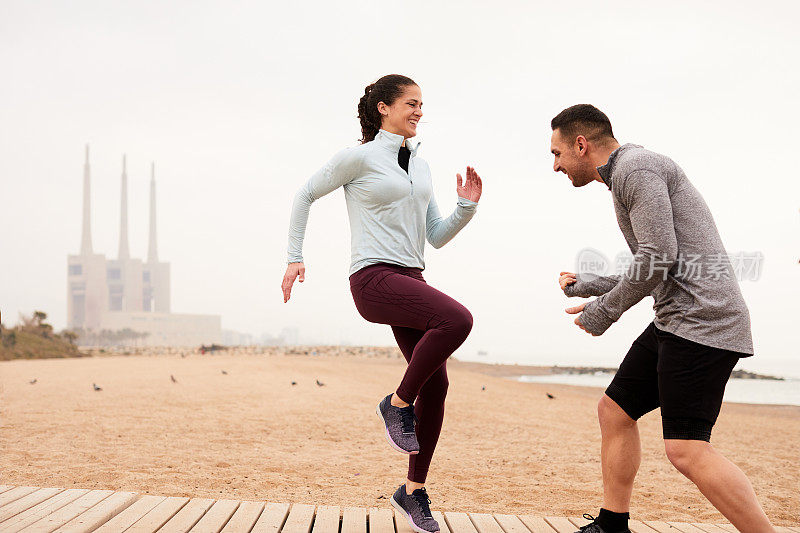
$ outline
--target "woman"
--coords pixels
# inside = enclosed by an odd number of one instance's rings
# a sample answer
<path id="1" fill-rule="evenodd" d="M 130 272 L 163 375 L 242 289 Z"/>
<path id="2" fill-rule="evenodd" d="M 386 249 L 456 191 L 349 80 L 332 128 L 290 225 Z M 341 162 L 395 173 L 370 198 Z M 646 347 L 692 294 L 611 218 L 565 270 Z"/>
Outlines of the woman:
<path id="1" fill-rule="evenodd" d="M 464 341 L 472 328 L 472 316 L 466 308 L 451 298 L 427 285 L 422 276 L 425 238 L 436 248 L 443 246 L 465 226 L 475 213 L 482 188 L 481 180 L 473 168 L 467 167 L 466 182 L 457 174 L 458 204 L 449 218 L 442 218 L 434 198 L 429 167 L 425 161 L 416 156 L 418 146 L 411 147 L 406 140 L 416 136 L 417 125 L 423 113 L 421 91 L 414 81 L 402 75 L 387 75 L 367 87 L 357 107 L 363 135 L 360 146 L 342 150 L 303 186 L 295 198 L 290 222 L 288 265 L 282 284 L 284 302 L 288 301 L 295 278 L 304 281 L 305 269 L 302 256 L 302 245 L 311 202 L 341 186 L 344 190 L 350 220 L 352 259 L 350 271 L 351 290 L 357 310 L 368 321 L 390 325 L 408 366 L 399 387 L 380 402 L 377 411 L 385 426 L 387 440 L 394 449 L 410 456 L 407 479 L 392 496 L 391 504 L 404 514 L 414 530 L 420 533 L 436 533 L 440 528 L 431 515 L 424 483 L 441 428 L 447 387 L 446 360 Z"/>

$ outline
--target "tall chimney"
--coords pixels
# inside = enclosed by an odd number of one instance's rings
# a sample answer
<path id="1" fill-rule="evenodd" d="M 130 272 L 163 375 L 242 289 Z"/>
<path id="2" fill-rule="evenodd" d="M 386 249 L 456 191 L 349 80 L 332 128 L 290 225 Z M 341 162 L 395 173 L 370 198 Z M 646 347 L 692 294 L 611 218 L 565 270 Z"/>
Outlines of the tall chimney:
<path id="1" fill-rule="evenodd" d="M 121 261 L 130 259 L 128 239 L 128 213 L 127 190 L 126 156 L 123 154 L 123 165 L 121 183 L 121 207 L 120 230 L 120 238 L 118 259 Z"/>
<path id="2" fill-rule="evenodd" d="M 92 245 L 90 219 L 91 202 L 90 201 L 90 175 L 89 152 L 89 145 L 86 143 L 85 150 L 84 179 L 83 188 L 83 216 L 82 221 L 81 256 L 87 256 L 93 254 Z"/>
<path id="3" fill-rule="evenodd" d="M 149 236 L 148 259 L 148 263 L 158 263 L 156 231 L 156 201 L 154 167 L 154 161 L 151 165 L 150 200 L 150 217 Z"/>

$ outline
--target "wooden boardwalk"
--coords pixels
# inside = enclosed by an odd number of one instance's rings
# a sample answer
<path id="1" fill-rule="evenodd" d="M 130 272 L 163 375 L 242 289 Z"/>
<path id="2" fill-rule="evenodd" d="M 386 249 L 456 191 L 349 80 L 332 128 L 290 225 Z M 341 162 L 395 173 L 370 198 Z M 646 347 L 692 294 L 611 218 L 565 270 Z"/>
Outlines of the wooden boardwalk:
<path id="1" fill-rule="evenodd" d="M 0 485 L 0 532 L 114 533 L 118 532 L 145 533 L 159 532 L 170 533 L 200 532 L 207 533 L 413 533 L 406 521 L 387 504 L 385 508 L 364 508 L 272 503 L 260 501 L 218 500 L 203 498 L 169 497 L 103 490 L 49 488 Z M 451 512 L 433 512 L 441 527 L 441 533 L 573 533 L 586 522 L 583 518 Z M 632 533 L 735 533 L 736 529 L 729 524 L 711 524 L 653 521 L 632 521 L 630 527 Z M 800 533 L 800 527 L 778 527 L 779 533 Z"/>

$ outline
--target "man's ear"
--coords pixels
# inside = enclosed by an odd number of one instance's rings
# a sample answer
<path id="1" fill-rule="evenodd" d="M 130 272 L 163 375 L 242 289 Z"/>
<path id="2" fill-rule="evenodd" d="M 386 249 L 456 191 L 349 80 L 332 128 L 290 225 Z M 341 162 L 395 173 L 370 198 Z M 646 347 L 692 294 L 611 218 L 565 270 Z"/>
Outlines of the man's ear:
<path id="1" fill-rule="evenodd" d="M 588 148 L 588 142 L 586 138 L 582 135 L 578 135 L 576 139 L 575 144 L 577 151 L 579 155 L 585 155 Z"/>
<path id="2" fill-rule="evenodd" d="M 378 102 L 377 107 L 378 110 L 381 115 L 386 116 L 389 114 L 388 111 L 388 107 L 385 103 L 381 101 L 382 102 Z"/>

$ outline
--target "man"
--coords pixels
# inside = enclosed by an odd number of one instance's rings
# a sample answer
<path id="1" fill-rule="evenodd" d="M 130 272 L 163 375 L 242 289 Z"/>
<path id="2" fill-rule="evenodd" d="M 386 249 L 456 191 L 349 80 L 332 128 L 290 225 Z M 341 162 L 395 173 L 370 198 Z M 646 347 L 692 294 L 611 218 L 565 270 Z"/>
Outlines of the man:
<path id="1" fill-rule="evenodd" d="M 618 223 L 634 257 L 629 269 L 621 276 L 591 277 L 562 271 L 559 282 L 566 295 L 599 298 L 566 311 L 576 315 L 575 324 L 592 335 L 601 335 L 628 309 L 650 294 L 654 299 L 655 319 L 632 345 L 598 407 L 602 438 L 601 453 L 604 499 L 598 518 L 580 530 L 589 533 L 628 532 L 629 505 L 634 481 L 642 456 L 636 419 L 660 406 L 666 454 L 673 465 L 697 486 L 703 495 L 741 532 L 774 532 L 749 482 L 741 470 L 717 452 L 710 443 L 710 434 L 721 406 L 725 386 L 738 359 L 753 354 L 749 314 L 707 204 L 673 160 L 632 144 L 620 145 L 614 137 L 608 117 L 592 105 L 575 105 L 559 113 L 552 121 L 551 151 L 555 157 L 554 171 L 566 173 L 576 188 L 597 181 L 611 190 Z"/>

